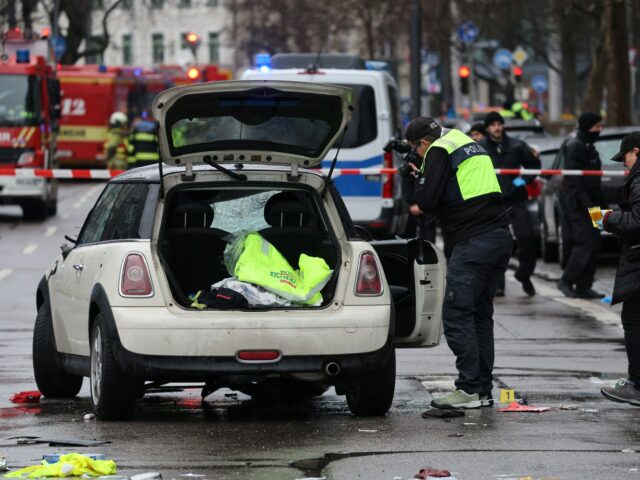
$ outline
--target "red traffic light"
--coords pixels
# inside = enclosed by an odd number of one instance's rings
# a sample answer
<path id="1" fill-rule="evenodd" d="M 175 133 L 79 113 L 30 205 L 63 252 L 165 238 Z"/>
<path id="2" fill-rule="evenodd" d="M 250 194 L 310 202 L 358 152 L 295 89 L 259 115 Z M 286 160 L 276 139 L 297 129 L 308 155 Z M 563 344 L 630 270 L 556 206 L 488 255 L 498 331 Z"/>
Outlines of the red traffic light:
<path id="1" fill-rule="evenodd" d="M 460 78 L 469 78 L 471 74 L 471 70 L 468 66 L 464 65 L 461 65 L 458 70 L 458 74 Z"/>
<path id="2" fill-rule="evenodd" d="M 186 41 L 190 44 L 195 44 L 199 43 L 200 39 L 200 38 L 196 33 L 190 32 L 185 37 Z"/>
<path id="3" fill-rule="evenodd" d="M 521 67 L 516 67 L 518 66 L 514 67 L 513 72 L 516 77 L 521 77 L 523 73 L 523 71 Z"/>

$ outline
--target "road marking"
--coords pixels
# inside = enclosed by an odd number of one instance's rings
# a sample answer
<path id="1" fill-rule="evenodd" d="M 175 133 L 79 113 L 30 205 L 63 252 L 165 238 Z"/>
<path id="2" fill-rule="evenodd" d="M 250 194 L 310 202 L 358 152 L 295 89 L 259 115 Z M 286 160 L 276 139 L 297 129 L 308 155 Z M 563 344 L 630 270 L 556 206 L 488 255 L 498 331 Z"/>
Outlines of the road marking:
<path id="1" fill-rule="evenodd" d="M 25 255 L 30 255 L 34 253 L 38 248 L 38 244 L 28 244 L 24 249 L 22 253 Z"/>
<path id="2" fill-rule="evenodd" d="M 12 269 L 0 269 L 0 281 L 4 280 L 6 278 L 12 273 Z"/>
<path id="3" fill-rule="evenodd" d="M 616 325 L 621 326 L 621 322 L 619 314 L 609 311 L 604 307 L 599 304 L 587 300 L 567 297 L 563 294 L 555 287 L 551 287 L 542 282 L 532 278 L 532 280 L 538 293 L 555 301 L 575 309 L 600 322 L 607 325 Z"/>
<path id="4" fill-rule="evenodd" d="M 46 237 L 50 237 L 54 235 L 57 230 L 57 227 L 55 226 L 51 226 L 47 227 L 44 233 L 45 238 Z"/>

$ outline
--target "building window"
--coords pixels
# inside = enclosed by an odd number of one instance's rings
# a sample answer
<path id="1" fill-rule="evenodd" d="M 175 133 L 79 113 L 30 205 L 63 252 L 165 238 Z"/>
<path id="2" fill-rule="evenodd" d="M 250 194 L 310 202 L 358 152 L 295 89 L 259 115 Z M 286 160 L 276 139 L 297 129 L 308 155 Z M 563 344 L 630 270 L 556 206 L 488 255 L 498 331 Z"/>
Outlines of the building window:
<path id="1" fill-rule="evenodd" d="M 185 49 L 189 48 L 189 44 L 186 37 L 191 32 L 182 32 L 180 36 L 180 47 L 181 49 Z"/>
<path id="2" fill-rule="evenodd" d="M 103 44 L 104 39 L 102 35 L 95 35 L 90 37 L 89 41 L 87 43 L 87 50 L 95 50 L 95 52 L 87 55 L 85 60 L 87 64 L 103 64 L 103 52 L 98 51 Z"/>
<path id="3" fill-rule="evenodd" d="M 130 10 L 132 8 L 133 0 L 122 0 L 121 7 L 124 9 Z"/>
<path id="4" fill-rule="evenodd" d="M 191 0 L 179 0 L 179 5 L 178 3 L 179 8 L 190 8 L 191 6 Z"/>
<path id="5" fill-rule="evenodd" d="M 152 63 L 157 64 L 164 64 L 164 37 L 162 33 L 157 33 L 152 35 Z"/>
<path id="6" fill-rule="evenodd" d="M 219 3 L 218 0 L 207 0 L 207 6 L 212 7 L 217 7 Z"/>
<path id="7" fill-rule="evenodd" d="M 209 57 L 209 63 L 214 64 L 218 64 L 220 57 L 220 48 L 219 33 L 215 32 L 210 32 L 208 37 Z"/>
<path id="8" fill-rule="evenodd" d="M 124 34 L 122 37 L 122 49 L 123 61 L 122 59 L 124 65 L 132 65 L 132 38 L 131 34 Z"/>
<path id="9" fill-rule="evenodd" d="M 151 8 L 158 9 L 162 9 L 164 1 L 162 0 L 151 0 Z"/>

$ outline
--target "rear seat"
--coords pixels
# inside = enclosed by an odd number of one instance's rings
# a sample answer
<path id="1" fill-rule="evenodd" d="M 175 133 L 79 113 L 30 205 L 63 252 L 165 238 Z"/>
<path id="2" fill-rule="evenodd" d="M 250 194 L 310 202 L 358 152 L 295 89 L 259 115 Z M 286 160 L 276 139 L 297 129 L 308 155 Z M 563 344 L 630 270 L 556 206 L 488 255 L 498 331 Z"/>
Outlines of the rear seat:
<path id="1" fill-rule="evenodd" d="M 212 207 L 206 203 L 198 202 L 189 202 L 180 204 L 171 211 L 165 236 L 168 241 L 165 258 L 181 290 L 187 294 L 203 289 L 228 276 L 223 263 L 223 254 L 226 242 L 223 238 L 229 233 L 219 229 L 210 228 L 214 214 Z"/>
<path id="2" fill-rule="evenodd" d="M 332 267 L 335 262 L 335 248 L 332 244 L 323 245 L 323 235 L 312 213 L 307 207 L 303 194 L 291 191 L 285 191 L 275 195 L 268 200 L 264 209 L 264 219 L 271 226 L 258 232 L 279 250 L 287 260 L 294 268 L 298 268 L 298 261 L 300 254 L 304 253 L 310 256 L 322 257 Z"/>

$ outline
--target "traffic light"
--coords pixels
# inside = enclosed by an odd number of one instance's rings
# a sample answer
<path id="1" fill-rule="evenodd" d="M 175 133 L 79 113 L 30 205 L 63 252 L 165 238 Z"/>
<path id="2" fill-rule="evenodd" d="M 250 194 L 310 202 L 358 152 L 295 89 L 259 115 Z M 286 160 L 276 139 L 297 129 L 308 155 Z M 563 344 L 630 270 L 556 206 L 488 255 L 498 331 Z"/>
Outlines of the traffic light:
<path id="1" fill-rule="evenodd" d="M 513 69 L 514 80 L 515 84 L 521 84 L 522 80 L 523 71 L 521 67 L 517 66 L 516 65 Z"/>
<path id="2" fill-rule="evenodd" d="M 189 48 L 194 56 L 195 58 L 197 50 L 201 43 L 201 39 L 200 36 L 193 32 L 189 32 L 184 35 L 184 40 L 186 44 Z"/>
<path id="3" fill-rule="evenodd" d="M 459 79 L 460 83 L 460 90 L 463 95 L 468 95 L 470 92 L 470 81 L 471 69 L 466 65 L 461 65 L 458 70 Z"/>

